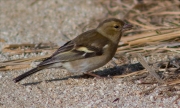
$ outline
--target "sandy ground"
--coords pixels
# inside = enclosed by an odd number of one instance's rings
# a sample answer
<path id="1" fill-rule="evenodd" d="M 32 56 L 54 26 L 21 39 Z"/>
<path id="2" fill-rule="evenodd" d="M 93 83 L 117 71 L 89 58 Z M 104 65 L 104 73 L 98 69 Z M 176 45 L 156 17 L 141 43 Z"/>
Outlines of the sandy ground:
<path id="1" fill-rule="evenodd" d="M 180 107 L 180 103 L 172 103 L 175 97 L 163 98 L 165 97 L 158 97 L 158 89 L 161 88 L 156 88 L 154 92 L 149 95 L 138 95 L 138 92 L 149 88 L 154 85 L 139 85 L 135 83 L 127 82 L 117 78 L 115 79 L 108 78 L 102 79 L 78 77 L 74 77 L 70 78 L 69 76 L 73 76 L 65 70 L 57 69 L 47 69 L 40 72 L 24 80 L 17 84 L 12 81 L 13 78 L 24 72 L 28 70 L 28 69 L 25 70 L 0 72 L 0 107 L 3 108 L 59 108 L 63 107 L 64 108 L 88 108 L 92 107 L 97 108 L 176 108 Z M 0 0 L 0 31 L 1 29 L 0 38 L 7 41 L 4 43 L 0 42 L 0 50 L 4 47 L 2 46 L 12 43 L 29 43 L 52 42 L 61 45 L 68 40 L 73 38 L 82 32 L 86 30 L 97 26 L 97 23 L 92 22 L 94 18 L 104 17 L 107 12 L 103 7 L 95 2 L 96 0 L 34 0 Z M 33 54 L 10 56 L 12 57 L 0 53 L 0 61 L 22 58 L 26 58 L 32 56 L 38 56 L 42 54 Z M 103 72 L 109 71 L 113 71 L 113 69 L 107 69 L 106 71 L 102 71 L 106 67 L 99 69 Z M 117 67 L 115 71 L 120 71 Z M 117 99 L 119 99 L 118 101 L 112 102 Z"/>

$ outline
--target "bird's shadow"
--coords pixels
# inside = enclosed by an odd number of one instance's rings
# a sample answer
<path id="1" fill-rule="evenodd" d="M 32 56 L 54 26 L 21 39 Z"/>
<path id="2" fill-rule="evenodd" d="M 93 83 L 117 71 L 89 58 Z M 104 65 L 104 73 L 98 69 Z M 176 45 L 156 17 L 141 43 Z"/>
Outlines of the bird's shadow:
<path id="1" fill-rule="evenodd" d="M 92 73 L 98 75 L 102 77 L 112 76 L 121 75 L 128 72 L 129 73 L 130 73 L 144 69 L 142 65 L 139 63 L 135 63 L 137 64 L 125 64 L 120 66 L 116 66 L 112 68 L 108 68 L 101 71 L 96 71 Z M 47 80 L 44 81 L 50 82 L 57 81 L 68 80 L 70 78 L 76 79 L 83 78 L 92 78 L 94 77 L 85 74 L 83 75 L 78 75 L 70 76 L 63 78 L 58 79 L 60 78 L 53 79 Z M 23 85 L 27 86 L 30 85 L 36 85 L 42 82 L 43 81 L 41 81 L 37 82 L 25 83 Z"/>

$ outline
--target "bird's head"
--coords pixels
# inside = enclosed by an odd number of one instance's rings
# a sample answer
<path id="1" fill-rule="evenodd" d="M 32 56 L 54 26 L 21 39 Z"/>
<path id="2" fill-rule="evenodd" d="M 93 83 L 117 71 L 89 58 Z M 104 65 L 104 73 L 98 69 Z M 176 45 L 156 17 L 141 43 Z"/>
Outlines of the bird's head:
<path id="1" fill-rule="evenodd" d="M 111 19 L 107 19 L 100 23 L 98 27 L 97 26 L 97 31 L 104 36 L 108 38 L 114 42 L 116 43 L 119 42 L 120 39 L 123 32 L 128 30 L 132 28 L 132 25 L 128 24 L 127 24 L 121 20 L 119 19 L 113 18 L 109 18 Z"/>

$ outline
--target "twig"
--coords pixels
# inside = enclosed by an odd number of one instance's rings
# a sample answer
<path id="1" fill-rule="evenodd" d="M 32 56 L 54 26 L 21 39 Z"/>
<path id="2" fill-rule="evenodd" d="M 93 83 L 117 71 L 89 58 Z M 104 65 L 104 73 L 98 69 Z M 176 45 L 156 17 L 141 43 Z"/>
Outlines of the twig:
<path id="1" fill-rule="evenodd" d="M 138 60 L 142 65 L 152 76 L 156 78 L 156 80 L 160 83 L 165 83 L 156 73 L 155 69 L 151 67 L 150 67 L 141 54 L 136 54 L 136 55 L 138 59 Z"/>
<path id="2" fill-rule="evenodd" d="M 178 95 L 178 97 L 171 103 L 176 103 L 178 99 L 179 100 L 180 99 L 180 95 Z"/>
<path id="3" fill-rule="evenodd" d="M 113 76 L 115 77 L 112 78 L 120 78 L 129 77 L 135 75 L 140 75 L 145 73 L 149 71 L 143 70 L 139 71 L 138 71 L 124 75 Z"/>
<path id="4" fill-rule="evenodd" d="M 151 91 L 155 89 L 157 86 L 153 86 L 155 87 L 152 87 L 143 91 L 138 94 L 142 95 L 140 94 L 146 94 Z"/>

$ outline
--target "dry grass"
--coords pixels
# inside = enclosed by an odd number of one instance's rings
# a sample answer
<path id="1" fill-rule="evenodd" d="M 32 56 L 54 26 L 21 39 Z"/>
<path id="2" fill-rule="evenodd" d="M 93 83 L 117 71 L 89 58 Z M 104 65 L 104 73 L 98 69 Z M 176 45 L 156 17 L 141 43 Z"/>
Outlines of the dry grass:
<path id="1" fill-rule="evenodd" d="M 130 31 L 126 32 L 128 36 L 122 38 L 122 42 L 118 45 L 120 46 L 117 51 L 118 55 L 120 53 L 128 53 L 133 55 L 136 53 L 140 53 L 145 56 L 149 56 L 155 53 L 159 53 L 162 52 L 167 53 L 167 55 L 170 53 L 177 53 L 178 56 L 180 52 L 180 16 L 180 1 L 178 0 L 158 0 L 154 1 L 146 0 L 119 0 L 113 1 L 115 0 L 111 0 L 109 1 L 105 1 L 107 2 L 101 1 L 101 2 L 106 8 L 109 12 L 107 16 L 108 17 L 117 17 L 125 19 L 128 22 L 134 25 L 134 29 Z M 146 70 L 143 70 L 124 75 L 116 76 L 117 77 L 121 77 L 138 76 L 148 72 L 152 73 L 151 70 L 156 70 L 156 72 L 162 72 L 163 75 L 161 77 L 165 81 L 164 86 L 168 86 L 170 88 L 164 92 L 168 92 L 171 87 L 170 94 L 180 95 L 178 92 L 177 86 L 180 86 L 180 79 L 179 75 L 180 71 L 180 61 L 179 57 L 174 57 L 174 58 L 168 61 L 161 63 L 162 64 L 155 68 L 156 67 L 149 67 L 147 64 L 145 67 Z M 141 64 L 144 66 L 145 63 L 140 60 Z M 148 82 L 147 78 L 144 78 L 145 81 Z M 158 80 L 157 76 L 155 75 L 154 75 L 157 80 Z M 149 91 L 148 89 L 146 92 Z M 124 17 L 119 17 L 122 16 Z M 167 74 L 169 75 L 164 75 Z"/>

